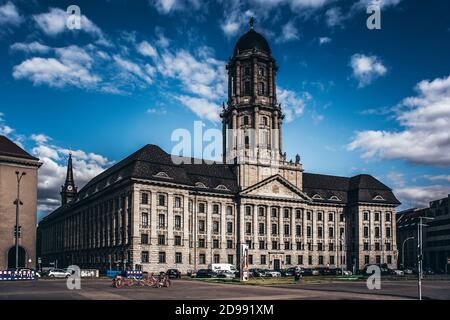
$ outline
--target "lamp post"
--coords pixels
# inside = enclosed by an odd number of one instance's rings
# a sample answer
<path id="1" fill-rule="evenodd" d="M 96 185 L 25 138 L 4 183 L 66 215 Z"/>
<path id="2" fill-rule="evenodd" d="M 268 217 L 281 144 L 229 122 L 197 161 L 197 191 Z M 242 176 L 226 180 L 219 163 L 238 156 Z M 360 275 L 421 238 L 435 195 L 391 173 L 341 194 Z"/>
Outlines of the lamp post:
<path id="1" fill-rule="evenodd" d="M 16 174 L 17 182 L 17 197 L 15 202 L 14 203 L 16 206 L 16 215 L 15 236 L 15 265 L 16 269 L 18 269 L 19 259 L 19 240 L 18 242 L 19 236 L 19 217 L 20 205 L 22 205 L 21 201 L 20 200 L 20 184 L 21 180 L 26 174 L 25 172 L 19 173 L 21 172 L 17 171 L 14 173 Z"/>
<path id="2" fill-rule="evenodd" d="M 422 300 L 422 284 L 423 264 L 423 226 L 428 226 L 423 224 L 423 219 L 429 220 L 433 220 L 435 218 L 429 217 L 424 217 L 420 216 L 419 218 L 419 222 L 417 226 L 418 228 L 417 233 L 418 231 L 418 288 L 419 300 Z"/>
<path id="3" fill-rule="evenodd" d="M 415 238 L 413 237 L 409 237 L 407 238 L 403 241 L 402 248 L 402 267 L 405 268 L 404 260 L 405 254 L 405 245 L 408 240 L 412 240 Z"/>

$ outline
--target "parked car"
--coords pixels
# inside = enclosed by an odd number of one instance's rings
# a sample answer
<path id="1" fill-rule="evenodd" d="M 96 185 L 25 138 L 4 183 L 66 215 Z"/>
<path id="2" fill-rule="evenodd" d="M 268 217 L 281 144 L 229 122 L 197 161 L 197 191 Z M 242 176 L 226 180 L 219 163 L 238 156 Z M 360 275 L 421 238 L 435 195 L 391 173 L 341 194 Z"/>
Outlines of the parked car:
<path id="1" fill-rule="evenodd" d="M 303 275 L 306 276 L 315 276 L 320 275 L 319 271 L 315 269 L 309 268 L 305 268 L 303 272 Z"/>
<path id="2" fill-rule="evenodd" d="M 253 277 L 265 277 L 266 275 L 264 270 L 262 269 L 257 268 L 253 269 L 249 269 L 249 271 Z"/>
<path id="3" fill-rule="evenodd" d="M 269 270 L 265 272 L 267 278 L 268 277 L 281 277 L 281 273 L 278 271 L 273 270 Z"/>
<path id="4" fill-rule="evenodd" d="M 221 271 L 217 272 L 217 277 L 220 278 L 232 279 L 236 278 L 235 272 L 233 272 L 225 270 L 226 271 Z"/>
<path id="5" fill-rule="evenodd" d="M 424 268 L 423 274 L 426 275 L 433 275 L 436 273 L 430 268 L 426 268 L 425 270 Z"/>
<path id="6" fill-rule="evenodd" d="M 394 269 L 389 269 L 389 272 L 391 275 L 404 276 L 404 272 L 402 270 Z"/>
<path id="7" fill-rule="evenodd" d="M 72 273 L 66 270 L 60 269 L 51 269 L 48 273 L 48 277 L 53 278 L 67 278 L 71 276 L 72 274 Z"/>
<path id="8" fill-rule="evenodd" d="M 199 269 L 196 274 L 196 278 L 216 278 L 218 276 L 217 272 L 216 272 L 211 269 Z"/>
<path id="9" fill-rule="evenodd" d="M 352 276 L 353 275 L 352 271 L 347 270 L 343 270 L 342 274 L 345 276 Z"/>
<path id="10" fill-rule="evenodd" d="M 166 273 L 169 277 L 169 279 L 180 279 L 181 277 L 181 272 L 179 270 L 175 269 L 168 269 Z"/>
<path id="11" fill-rule="evenodd" d="M 411 269 L 406 268 L 406 269 L 401 270 L 403 271 L 405 275 L 410 275 L 414 273 L 415 272 Z"/>
<path id="12" fill-rule="evenodd" d="M 290 268 L 288 269 L 284 269 L 280 270 L 281 276 L 284 277 L 293 277 L 295 274 L 295 270 L 294 270 Z"/>

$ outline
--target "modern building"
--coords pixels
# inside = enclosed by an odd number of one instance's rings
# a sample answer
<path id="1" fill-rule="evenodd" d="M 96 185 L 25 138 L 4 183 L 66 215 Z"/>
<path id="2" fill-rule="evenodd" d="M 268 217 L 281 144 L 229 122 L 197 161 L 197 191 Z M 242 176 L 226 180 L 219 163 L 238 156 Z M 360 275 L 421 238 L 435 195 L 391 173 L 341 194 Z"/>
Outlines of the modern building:
<path id="1" fill-rule="evenodd" d="M 431 201 L 429 207 L 420 209 L 414 208 L 402 211 L 398 213 L 397 222 L 397 238 L 399 246 L 399 259 L 403 256 L 403 248 L 404 246 L 405 267 L 412 268 L 416 268 L 417 264 L 417 238 L 419 217 L 427 217 L 432 219 L 423 219 L 423 256 L 424 262 L 423 264 L 425 269 L 430 268 L 435 272 L 442 272 L 449 271 L 448 264 L 450 257 L 450 194 L 448 197 Z M 401 266 L 402 260 L 398 260 Z"/>
<path id="2" fill-rule="evenodd" d="M 18 177 L 22 177 L 20 180 L 20 198 L 18 240 L 18 267 L 34 267 L 36 264 L 36 225 L 37 203 L 37 185 L 38 169 L 41 164 L 38 159 L 32 156 L 10 140 L 4 136 L 0 136 L 0 249 L 0 270 L 16 267 L 16 249 L 15 244 L 17 185 Z"/>
<path id="3" fill-rule="evenodd" d="M 283 148 L 283 108 L 277 103 L 276 88 L 277 64 L 266 39 L 254 30 L 252 23 L 251 29 L 238 40 L 232 57 L 227 64 L 228 78 L 228 101 L 221 114 L 223 125 L 223 163 L 215 163 L 171 156 L 155 145 L 147 145 L 97 176 L 79 191 L 75 188 L 70 160 L 67 181 L 62 190 L 62 206 L 40 222 L 44 263 L 58 262 L 62 265 L 77 264 L 84 267 L 105 269 L 111 267 L 141 268 L 146 271 L 156 272 L 176 267 L 184 272 L 207 267 L 210 263 L 231 263 L 239 266 L 241 244 L 249 245 L 249 267 L 278 269 L 296 265 L 307 267 L 344 267 L 357 270 L 368 264 L 380 264 L 397 265 L 396 225 L 396 208 L 399 204 L 391 189 L 370 175 L 359 175 L 352 177 L 340 177 L 305 172 L 297 154 L 294 161 L 288 160 Z"/>

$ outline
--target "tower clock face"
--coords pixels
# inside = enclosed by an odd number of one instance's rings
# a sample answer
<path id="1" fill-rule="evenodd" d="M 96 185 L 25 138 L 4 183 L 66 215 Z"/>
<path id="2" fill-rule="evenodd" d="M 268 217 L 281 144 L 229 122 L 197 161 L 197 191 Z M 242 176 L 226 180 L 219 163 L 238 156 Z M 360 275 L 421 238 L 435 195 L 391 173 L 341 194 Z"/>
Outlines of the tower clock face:
<path id="1" fill-rule="evenodd" d="M 72 191 L 73 187 L 72 189 L 72 186 L 68 186 L 67 189 L 68 191 Z"/>

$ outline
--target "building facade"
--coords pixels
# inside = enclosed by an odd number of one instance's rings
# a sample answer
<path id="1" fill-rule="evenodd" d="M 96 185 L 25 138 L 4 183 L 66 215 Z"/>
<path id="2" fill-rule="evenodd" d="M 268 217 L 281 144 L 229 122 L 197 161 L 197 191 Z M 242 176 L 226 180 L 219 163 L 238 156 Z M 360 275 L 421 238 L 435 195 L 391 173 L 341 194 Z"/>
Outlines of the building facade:
<path id="1" fill-rule="evenodd" d="M 450 194 L 448 197 L 431 201 L 428 208 L 417 209 L 413 208 L 398 213 L 398 243 L 402 244 L 402 248 L 399 248 L 400 256 L 403 256 L 403 248 L 404 246 L 405 263 L 405 267 L 415 268 L 417 265 L 417 228 L 419 217 L 427 217 L 432 219 L 424 220 L 423 235 L 423 247 L 424 269 L 430 268 L 435 272 L 449 272 L 448 262 L 450 257 Z M 406 242 L 403 247 L 403 242 L 407 239 L 411 239 Z"/>
<path id="2" fill-rule="evenodd" d="M 18 240 L 19 247 L 18 254 L 18 267 L 34 267 L 36 264 L 36 224 L 37 202 L 37 179 L 38 169 L 41 164 L 37 158 L 33 157 L 21 148 L 4 136 L 0 136 L 0 236 L 0 270 L 4 270 L 16 267 L 15 229 L 16 225 L 17 174 L 21 176 L 24 172 L 25 174 L 20 181 L 20 200 Z"/>
<path id="3" fill-rule="evenodd" d="M 351 178 L 305 173 L 298 154 L 294 160 L 288 160 L 283 150 L 283 110 L 276 97 L 276 76 L 278 67 L 265 38 L 254 30 L 252 25 L 250 30 L 237 41 L 233 56 L 227 64 L 228 78 L 228 101 L 221 114 L 223 125 L 223 163 L 215 163 L 171 156 L 155 145 L 147 145 L 99 175 L 77 192 L 73 185 L 70 199 L 65 198 L 68 184 L 62 189 L 62 206 L 43 220 L 39 227 L 42 237 L 42 256 L 47 263 L 58 260 L 60 265 L 77 264 L 84 267 L 108 268 L 117 266 L 142 269 L 153 272 L 176 268 L 183 272 L 205 268 L 212 263 L 228 263 L 239 265 L 241 244 L 249 244 L 249 267 L 277 269 L 298 265 L 305 267 L 343 267 L 358 270 L 369 264 L 397 265 L 396 226 L 395 212 L 399 203 L 389 188 L 370 175 L 358 175 Z"/>

